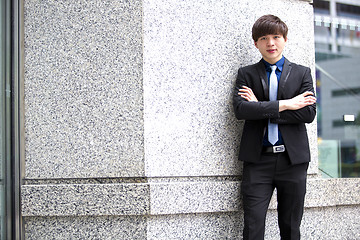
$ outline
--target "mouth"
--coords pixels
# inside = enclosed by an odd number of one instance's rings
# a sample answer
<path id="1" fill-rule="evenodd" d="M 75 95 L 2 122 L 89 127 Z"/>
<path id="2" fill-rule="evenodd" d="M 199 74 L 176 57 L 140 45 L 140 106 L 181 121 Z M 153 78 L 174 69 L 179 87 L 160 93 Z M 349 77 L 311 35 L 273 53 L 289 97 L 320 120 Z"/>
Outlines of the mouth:
<path id="1" fill-rule="evenodd" d="M 275 53 L 276 51 L 276 49 L 270 49 L 266 51 L 269 53 Z"/>

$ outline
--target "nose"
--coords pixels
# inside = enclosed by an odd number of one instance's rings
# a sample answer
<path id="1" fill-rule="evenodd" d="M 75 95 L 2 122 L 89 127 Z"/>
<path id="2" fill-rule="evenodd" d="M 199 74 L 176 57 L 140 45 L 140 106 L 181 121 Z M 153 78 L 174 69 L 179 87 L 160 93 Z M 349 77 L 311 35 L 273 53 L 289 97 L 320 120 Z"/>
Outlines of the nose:
<path id="1" fill-rule="evenodd" d="M 269 46 L 273 46 L 274 44 L 274 42 L 272 38 L 268 38 L 267 45 Z"/>

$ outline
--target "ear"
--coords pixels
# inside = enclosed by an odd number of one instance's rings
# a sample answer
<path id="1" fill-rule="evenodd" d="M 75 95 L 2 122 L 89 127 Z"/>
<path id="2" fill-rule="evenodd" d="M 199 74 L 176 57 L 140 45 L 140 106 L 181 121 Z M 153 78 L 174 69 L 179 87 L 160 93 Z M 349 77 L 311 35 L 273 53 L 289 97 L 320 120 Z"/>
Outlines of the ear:
<path id="1" fill-rule="evenodd" d="M 256 48 L 258 48 L 257 41 L 254 41 L 254 44 Z"/>

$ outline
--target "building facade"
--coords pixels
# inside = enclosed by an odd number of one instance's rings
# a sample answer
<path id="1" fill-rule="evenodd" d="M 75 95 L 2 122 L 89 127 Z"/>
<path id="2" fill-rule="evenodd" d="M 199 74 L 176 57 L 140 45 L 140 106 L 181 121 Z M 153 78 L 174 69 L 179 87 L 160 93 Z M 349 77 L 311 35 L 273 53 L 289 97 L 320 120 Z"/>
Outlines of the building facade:
<path id="1" fill-rule="evenodd" d="M 240 190 L 242 163 L 236 160 L 243 122 L 235 120 L 231 103 L 233 86 L 238 68 L 260 60 L 260 56 L 251 39 L 251 28 L 254 21 L 263 14 L 275 14 L 287 23 L 289 30 L 287 47 L 284 53 L 289 60 L 311 67 L 315 81 L 317 72 L 327 68 L 315 62 L 315 45 L 317 56 L 321 36 L 314 33 L 317 15 L 311 1 L 291 0 L 202 0 L 198 1 L 184 0 L 113 0 L 75 1 L 25 0 L 12 7 L 13 17 L 19 21 L 17 44 L 19 51 L 13 61 L 17 63 L 18 85 L 13 83 L 18 102 L 10 101 L 19 111 L 12 113 L 19 121 L 16 134 L 12 138 L 18 165 L 9 166 L 19 176 L 18 191 L 22 196 L 11 196 L 20 203 L 14 206 L 13 217 L 7 224 L 8 214 L 2 215 L 3 239 L 10 232 L 27 239 L 241 239 L 243 225 Z M 317 122 L 307 125 L 310 140 L 312 160 L 309 169 L 306 205 L 302 227 L 302 239 L 355 239 L 359 236 L 360 210 L 359 178 L 323 178 L 319 171 L 318 133 Z M 276 217 L 276 202 L 272 200 L 267 220 L 266 239 L 279 239 Z M 3 187 L 17 190 L 17 181 L 13 178 L 14 185 Z M 322 133 L 329 132 L 322 123 Z M 322 140 L 333 138 L 321 134 Z M 3 178 L 10 172 L 3 170 Z M 325 24 L 323 14 L 320 23 Z M 321 95 L 325 91 L 321 84 Z M 351 111 L 343 115 L 354 115 Z M 6 230 L 11 225 L 14 230 Z"/>
<path id="2" fill-rule="evenodd" d="M 318 99 L 318 114 L 319 160 L 319 168 L 322 175 L 326 177 L 360 177 L 360 156 L 359 146 L 360 134 L 359 130 L 360 104 L 359 91 L 360 87 L 359 70 L 356 65 L 360 57 L 360 33 L 359 29 L 360 21 L 360 1 L 333 1 L 315 1 L 315 35 L 316 57 L 316 72 Z"/>

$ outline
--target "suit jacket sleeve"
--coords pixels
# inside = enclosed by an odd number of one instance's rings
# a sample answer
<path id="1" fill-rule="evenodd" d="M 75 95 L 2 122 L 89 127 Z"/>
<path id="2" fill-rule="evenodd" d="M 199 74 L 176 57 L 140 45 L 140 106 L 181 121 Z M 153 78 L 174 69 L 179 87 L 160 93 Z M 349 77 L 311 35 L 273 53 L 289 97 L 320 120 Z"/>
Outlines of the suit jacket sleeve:
<path id="1" fill-rule="evenodd" d="M 234 91 L 233 96 L 233 105 L 236 118 L 240 120 L 257 120 L 273 118 L 279 119 L 280 116 L 279 111 L 279 105 L 277 101 L 269 101 L 264 99 L 263 89 L 261 83 L 261 79 L 257 81 L 253 78 L 258 77 L 257 71 L 253 65 L 248 67 L 242 68 L 239 69 L 237 77 Z M 238 95 L 239 90 L 242 86 L 246 86 L 252 89 L 254 93 L 258 100 L 258 102 L 250 102 Z"/>
<path id="2" fill-rule="evenodd" d="M 272 117 L 271 122 L 281 124 L 287 124 L 306 123 L 310 123 L 314 120 L 316 113 L 316 104 L 312 104 L 314 105 L 307 106 L 298 110 L 287 110 L 280 113 L 280 117 L 278 118 L 273 118 Z M 298 94 L 305 93 L 303 92 L 309 91 L 314 93 L 315 96 L 313 85 L 310 69 L 305 67 L 305 71 L 304 71 L 302 76 L 301 85 Z"/>

